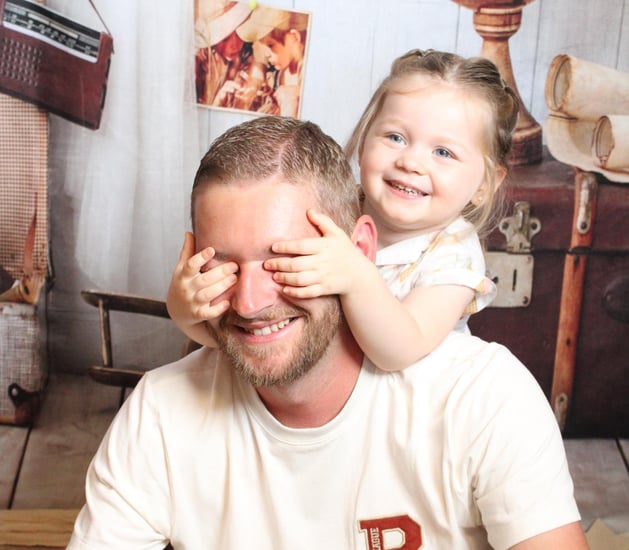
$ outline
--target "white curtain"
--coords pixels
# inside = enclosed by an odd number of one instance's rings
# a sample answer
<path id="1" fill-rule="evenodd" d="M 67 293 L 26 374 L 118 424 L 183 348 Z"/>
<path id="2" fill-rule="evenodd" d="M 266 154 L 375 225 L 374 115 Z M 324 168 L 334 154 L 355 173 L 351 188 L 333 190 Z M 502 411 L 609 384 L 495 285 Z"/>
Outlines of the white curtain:
<path id="1" fill-rule="evenodd" d="M 165 0 L 94 0 L 113 37 L 114 48 L 104 112 L 100 129 L 93 131 L 56 117 L 51 117 L 51 169 L 52 189 L 62 190 L 71 202 L 72 219 L 61 222 L 74 225 L 72 245 L 76 262 L 90 284 L 103 289 L 160 297 L 164 296 L 183 238 L 184 231 L 189 228 L 189 196 L 195 169 L 208 144 L 208 112 L 195 106 L 193 79 L 193 2 Z M 47 6 L 92 28 L 105 30 L 87 0 L 47 0 Z"/>

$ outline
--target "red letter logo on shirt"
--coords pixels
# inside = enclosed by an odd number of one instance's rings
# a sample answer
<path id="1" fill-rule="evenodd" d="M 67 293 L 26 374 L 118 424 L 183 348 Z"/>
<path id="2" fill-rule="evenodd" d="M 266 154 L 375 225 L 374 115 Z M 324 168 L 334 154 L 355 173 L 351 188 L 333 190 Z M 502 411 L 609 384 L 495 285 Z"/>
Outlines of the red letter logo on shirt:
<path id="1" fill-rule="evenodd" d="M 421 530 L 420 526 L 407 515 L 390 517 L 359 521 L 360 530 L 366 532 L 367 544 L 369 550 L 408 550 L 417 550 L 422 546 Z M 383 536 L 385 531 L 396 531 L 402 534 L 402 545 L 389 548 L 385 548 Z"/>

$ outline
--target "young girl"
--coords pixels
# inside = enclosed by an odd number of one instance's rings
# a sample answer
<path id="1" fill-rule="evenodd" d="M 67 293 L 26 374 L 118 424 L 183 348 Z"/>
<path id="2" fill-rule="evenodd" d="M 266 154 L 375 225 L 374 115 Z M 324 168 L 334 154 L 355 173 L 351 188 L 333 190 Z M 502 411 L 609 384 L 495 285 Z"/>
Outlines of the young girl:
<path id="1" fill-rule="evenodd" d="M 338 293 L 349 325 L 364 353 L 380 368 L 397 371 L 424 357 L 439 345 L 452 330 L 467 331 L 467 318 L 487 305 L 495 295 L 495 286 L 485 275 L 484 257 L 478 234 L 488 228 L 501 184 L 507 174 L 512 135 L 517 121 L 518 101 L 491 61 L 481 58 L 465 59 L 452 53 L 413 50 L 394 61 L 390 75 L 379 86 L 359 121 L 346 148 L 348 158 L 358 157 L 364 213 L 373 217 L 378 231 L 378 252 L 375 266 L 328 217 L 312 210 L 306 214 L 323 235 L 319 238 L 280 242 L 273 245 L 276 256 L 264 262 L 287 296 L 301 299 Z M 175 322 L 192 339 L 206 345 L 214 345 L 203 321 L 222 314 L 228 308 L 228 302 L 210 303 L 236 281 L 237 265 L 227 263 L 200 274 L 203 265 L 214 256 L 211 247 L 193 255 L 193 239 L 189 233 L 169 289 L 168 308 Z"/>

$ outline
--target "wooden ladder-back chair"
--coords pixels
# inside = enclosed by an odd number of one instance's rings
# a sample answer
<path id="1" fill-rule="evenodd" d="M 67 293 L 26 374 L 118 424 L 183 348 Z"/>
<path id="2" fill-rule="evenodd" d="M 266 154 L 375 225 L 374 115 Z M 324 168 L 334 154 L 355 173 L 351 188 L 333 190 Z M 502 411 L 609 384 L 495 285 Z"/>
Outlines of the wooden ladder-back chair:
<path id="1" fill-rule="evenodd" d="M 144 372 L 136 366 L 115 367 L 112 350 L 112 337 L 110 312 L 114 311 L 145 315 L 170 319 L 164 300 L 162 301 L 138 296 L 94 290 L 82 290 L 81 295 L 85 302 L 99 309 L 99 313 L 102 365 L 88 367 L 88 374 L 93 380 L 104 384 L 124 388 L 133 388 L 138 383 Z"/>

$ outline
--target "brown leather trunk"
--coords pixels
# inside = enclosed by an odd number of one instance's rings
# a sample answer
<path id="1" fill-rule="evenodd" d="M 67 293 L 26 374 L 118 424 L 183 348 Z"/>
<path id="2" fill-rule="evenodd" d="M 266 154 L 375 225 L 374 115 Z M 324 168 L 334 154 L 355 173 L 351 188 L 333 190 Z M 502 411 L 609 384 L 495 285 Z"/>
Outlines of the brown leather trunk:
<path id="1" fill-rule="evenodd" d="M 534 264 L 531 293 L 522 300 L 528 304 L 520 307 L 491 307 L 473 316 L 470 322 L 471 331 L 484 339 L 504 344 L 529 368 L 550 400 L 566 437 L 629 437 L 629 184 L 613 184 L 600 175 L 582 172 L 553 159 L 545 152 L 543 162 L 537 165 L 516 167 L 508 184 L 508 217 L 515 202 L 528 202 L 531 219 L 539 220 L 541 228 L 530 240 Z M 506 251 L 506 236 L 496 229 L 487 240 L 488 251 Z M 594 185 L 585 201 L 581 183 L 589 179 Z M 584 216 L 593 224 L 588 231 L 578 232 Z"/>

